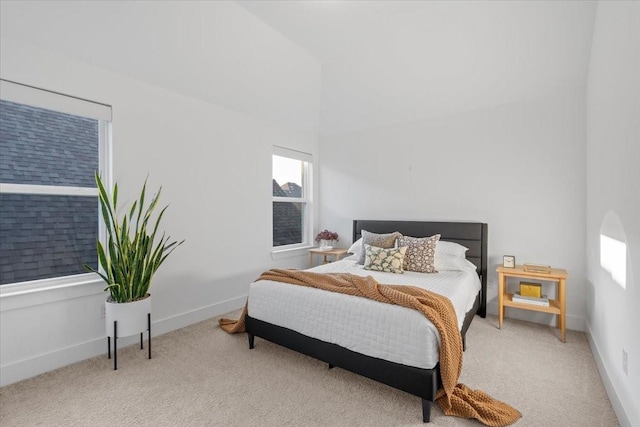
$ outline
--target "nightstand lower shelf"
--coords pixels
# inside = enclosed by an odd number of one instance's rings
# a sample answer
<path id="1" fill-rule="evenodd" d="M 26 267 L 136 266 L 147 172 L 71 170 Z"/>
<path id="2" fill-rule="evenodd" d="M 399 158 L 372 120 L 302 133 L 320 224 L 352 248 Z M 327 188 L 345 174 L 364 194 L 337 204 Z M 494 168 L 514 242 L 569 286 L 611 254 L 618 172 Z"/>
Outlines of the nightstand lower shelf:
<path id="1" fill-rule="evenodd" d="M 549 300 L 549 306 L 543 306 L 532 304 L 520 303 L 512 301 L 513 294 L 507 292 L 504 296 L 503 306 L 507 307 L 511 307 L 529 310 L 536 311 L 558 315 L 561 315 L 560 301 L 556 300 Z"/>

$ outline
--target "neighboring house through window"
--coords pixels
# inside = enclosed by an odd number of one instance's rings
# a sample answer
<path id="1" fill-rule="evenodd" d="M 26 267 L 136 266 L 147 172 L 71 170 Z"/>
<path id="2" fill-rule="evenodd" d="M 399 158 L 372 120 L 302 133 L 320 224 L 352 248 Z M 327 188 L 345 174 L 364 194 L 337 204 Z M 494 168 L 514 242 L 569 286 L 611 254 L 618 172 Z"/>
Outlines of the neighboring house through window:
<path id="1" fill-rule="evenodd" d="M 0 95 L 0 286 L 43 279 L 54 279 L 86 273 L 82 265 L 87 264 L 97 268 L 96 242 L 100 233 L 97 191 L 93 174 L 97 171 L 108 181 L 108 145 L 111 107 L 2 80 Z"/>
<path id="2" fill-rule="evenodd" d="M 287 249 L 310 245 L 311 209 L 311 177 L 312 155 L 280 147 L 274 146 L 272 161 L 272 169 L 273 201 L 272 205 L 273 231 L 273 249 Z"/>

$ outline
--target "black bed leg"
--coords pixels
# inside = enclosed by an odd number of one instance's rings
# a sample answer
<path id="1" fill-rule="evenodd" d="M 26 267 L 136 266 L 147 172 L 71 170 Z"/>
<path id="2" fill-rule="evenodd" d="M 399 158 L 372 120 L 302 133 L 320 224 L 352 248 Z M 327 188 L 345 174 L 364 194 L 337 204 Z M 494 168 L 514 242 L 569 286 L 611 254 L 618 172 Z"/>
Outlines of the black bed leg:
<path id="1" fill-rule="evenodd" d="M 428 400 L 424 399 L 422 399 L 423 423 L 428 423 L 430 422 L 430 418 L 431 408 L 432 402 Z"/>
<path id="2" fill-rule="evenodd" d="M 249 348 L 249 349 L 253 349 L 254 347 L 254 338 L 255 338 L 253 334 L 248 334 Z"/>
<path id="3" fill-rule="evenodd" d="M 330 363 L 328 365 L 328 369 L 333 369 L 334 367 L 334 365 Z"/>

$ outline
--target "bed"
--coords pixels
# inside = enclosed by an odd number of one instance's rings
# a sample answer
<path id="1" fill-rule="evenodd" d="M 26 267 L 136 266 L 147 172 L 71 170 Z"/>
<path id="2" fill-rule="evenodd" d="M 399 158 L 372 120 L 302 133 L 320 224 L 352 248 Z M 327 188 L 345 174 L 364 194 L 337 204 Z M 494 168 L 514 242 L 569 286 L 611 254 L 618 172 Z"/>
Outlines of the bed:
<path id="1" fill-rule="evenodd" d="M 339 295 L 316 289 L 303 288 L 285 291 L 302 293 L 307 292 L 306 296 L 296 294 L 294 298 L 313 298 L 313 307 L 324 307 L 326 311 L 335 310 L 336 298 L 357 298 L 358 309 L 346 310 L 357 314 L 355 322 L 362 322 L 352 329 L 361 331 L 361 336 L 354 335 L 340 338 L 332 333 L 331 316 L 326 314 L 303 312 L 319 331 L 324 330 L 324 335 L 315 332 L 309 333 L 302 327 L 285 327 L 286 323 L 278 320 L 279 310 L 272 308 L 270 312 L 263 307 L 271 303 L 262 301 L 270 296 L 274 302 L 281 297 L 275 292 L 259 295 L 256 289 L 250 289 L 246 325 L 250 349 L 254 348 L 256 336 L 323 361 L 331 368 L 336 366 L 364 376 L 417 396 L 422 399 L 423 422 L 429 422 L 431 407 L 440 384 L 440 375 L 437 360 L 437 344 L 432 337 L 430 343 L 421 342 L 419 337 L 425 335 L 428 342 L 431 334 L 426 332 L 412 337 L 405 337 L 406 341 L 426 348 L 418 356 L 412 357 L 417 349 L 409 350 L 399 342 L 375 351 L 373 344 L 376 338 L 370 336 L 365 327 L 374 316 L 365 319 L 368 303 L 386 306 L 384 316 L 414 316 L 417 322 L 424 321 L 417 312 L 409 314 L 412 310 L 355 297 Z M 353 241 L 360 239 L 363 230 L 379 234 L 397 231 L 407 236 L 424 237 L 441 234 L 440 240 L 458 243 L 468 248 L 466 259 L 476 267 L 472 274 L 478 283 L 477 294 L 471 298 L 470 309 L 458 315 L 460 332 L 464 343 L 466 333 L 475 315 L 486 316 L 487 267 L 487 243 L 488 227 L 485 223 L 353 220 Z M 354 261 L 334 262 L 334 268 L 345 272 L 354 268 Z M 397 280 L 409 279 L 409 274 L 395 275 Z M 320 272 L 332 270 L 326 266 L 315 270 Z M 367 338 L 371 340 L 371 349 L 366 347 Z M 452 274 L 436 274 L 444 279 Z M 326 300 L 319 298 L 318 292 L 323 293 Z M 368 275 L 370 271 L 364 270 L 359 275 Z M 385 336 L 396 336 L 392 332 L 387 332 Z M 291 288 L 301 288 L 296 286 L 282 285 Z M 376 279 L 381 283 L 385 283 L 384 279 Z M 436 360 L 432 360 L 435 352 Z"/>

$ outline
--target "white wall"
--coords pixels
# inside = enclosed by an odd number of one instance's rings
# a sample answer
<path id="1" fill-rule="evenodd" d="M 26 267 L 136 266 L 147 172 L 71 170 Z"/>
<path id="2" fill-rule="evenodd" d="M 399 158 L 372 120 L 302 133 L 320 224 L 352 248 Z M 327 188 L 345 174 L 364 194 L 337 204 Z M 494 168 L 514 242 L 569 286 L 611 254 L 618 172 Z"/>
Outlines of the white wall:
<path id="1" fill-rule="evenodd" d="M 243 306 L 249 283 L 263 270 L 274 267 L 306 267 L 306 253 L 297 253 L 292 257 L 271 259 L 271 154 L 274 143 L 317 155 L 317 131 L 320 78 L 320 66 L 317 61 L 234 3 L 197 3 L 190 6 L 216 9 L 218 30 L 226 34 L 225 42 L 212 44 L 209 55 L 226 57 L 237 48 L 237 55 L 268 60 L 268 64 L 248 69 L 238 62 L 225 63 L 223 75 L 232 75 L 235 65 L 240 76 L 261 84 L 246 84 L 242 79 L 211 83 L 226 86 L 216 101 L 178 93 L 176 87 L 165 88 L 160 77 L 154 84 L 119 72 L 116 68 L 127 68 L 124 62 L 110 68 L 90 63 L 91 57 L 73 58 L 67 45 L 56 50 L 56 41 L 62 46 L 76 35 L 74 26 L 59 26 L 46 15 L 59 7 L 80 21 L 90 20 L 97 11 L 87 2 L 75 10 L 75 2 L 33 7 L 28 3 L 12 3 L 9 7 L 2 2 L 1 78 L 113 105 L 113 175 L 120 185 L 122 201 L 134 199 L 147 173 L 151 189 L 163 185 L 162 203 L 171 205 L 163 220 L 163 227 L 173 237 L 187 240 L 162 266 L 152 284 L 154 331 L 159 334 Z M 0 301 L 0 380 L 3 385 L 94 355 L 106 353 L 105 331 L 100 309 L 105 297 L 100 283 L 27 294 L 3 295 Z M 170 20 L 173 10 L 160 8 L 148 16 Z M 174 47 L 187 57 L 194 47 L 187 43 Z M 113 43 L 126 43 L 126 33 L 112 39 Z M 282 86 L 303 90 L 279 94 Z M 32 39 L 32 33 L 44 34 L 47 41 Z M 254 97 L 241 103 L 233 97 L 234 90 L 240 98 Z M 166 69 L 168 87 L 170 74 L 177 70 Z M 110 59 L 121 62 L 127 59 L 115 56 Z M 111 45 L 104 52 L 118 51 Z M 155 70 L 155 77 L 162 76 L 161 70 Z M 101 9 L 106 3 L 96 3 Z"/>
<path id="2" fill-rule="evenodd" d="M 587 212 L 586 217 L 587 267 L 587 327 L 593 352 L 622 426 L 640 426 L 640 317 L 640 194 L 638 188 L 640 181 L 640 2 L 599 2 L 596 14 L 587 92 Z M 618 226 L 618 235 L 612 236 L 627 241 L 626 290 L 617 284 L 600 266 L 600 230 L 611 226 L 605 218 L 613 218 Z M 628 352 L 628 374 L 624 373 L 622 367 L 622 349 Z"/>
<path id="3" fill-rule="evenodd" d="M 343 246 L 349 245 L 352 219 L 390 219 L 481 221 L 489 224 L 489 312 L 497 313 L 496 266 L 502 263 L 502 254 L 515 254 L 517 262 L 548 264 L 568 270 L 567 293 L 568 328 L 582 330 L 584 326 L 585 306 L 584 294 L 585 158 L 585 103 L 584 90 L 429 120 L 373 129 L 368 131 L 321 136 L 321 226 L 336 230 L 344 237 Z M 508 315 L 546 323 L 551 321 L 551 315 L 508 309 Z"/>
<path id="4" fill-rule="evenodd" d="M 305 267 L 306 256 L 273 260 L 270 254 L 270 146 L 275 143 L 321 155 L 321 227 L 338 230 L 342 246 L 349 246 L 353 218 L 482 221 L 489 223 L 490 278 L 489 311 L 496 312 L 495 271 L 503 254 L 515 254 L 518 262 L 546 263 L 568 269 L 568 328 L 583 329 L 585 315 L 592 347 L 622 423 L 640 424 L 637 408 L 632 404 L 640 394 L 640 347 L 637 278 L 640 274 L 640 210 L 637 190 L 639 162 L 639 82 L 638 3 L 602 3 L 598 7 L 589 77 L 588 100 L 582 90 L 400 125 L 321 136 L 322 152 L 318 153 L 318 104 L 320 97 L 320 63 L 233 2 L 193 2 L 188 13 L 175 2 L 162 2 L 154 11 L 150 31 L 139 31 L 139 25 L 146 25 L 144 3 L 126 3 L 134 8 L 123 12 L 124 2 L 1 2 L 0 77 L 110 104 L 114 112 L 114 173 L 130 199 L 148 172 L 152 189 L 163 184 L 163 201 L 171 204 L 163 225 L 174 237 L 188 239 L 159 272 L 153 284 L 155 331 L 161 333 L 241 306 L 249 282 L 263 270 L 274 266 Z M 84 286 L 0 297 L 0 384 L 7 384 L 105 351 L 104 326 L 99 311 L 105 297 L 100 282 Z M 626 291 L 616 288 L 598 266 L 598 236 L 603 215 L 615 210 L 626 230 L 629 262 Z M 513 310 L 508 315 L 546 323 L 550 316 Z M 621 348 L 628 350 L 629 376 L 621 373 Z M 181 73 L 200 64 L 208 66 L 186 78 Z"/>

